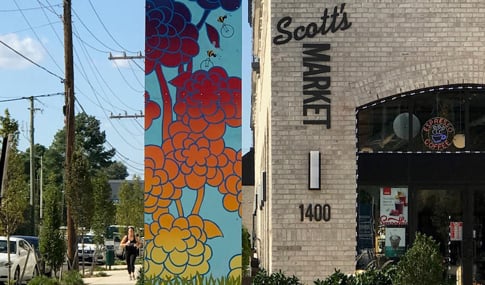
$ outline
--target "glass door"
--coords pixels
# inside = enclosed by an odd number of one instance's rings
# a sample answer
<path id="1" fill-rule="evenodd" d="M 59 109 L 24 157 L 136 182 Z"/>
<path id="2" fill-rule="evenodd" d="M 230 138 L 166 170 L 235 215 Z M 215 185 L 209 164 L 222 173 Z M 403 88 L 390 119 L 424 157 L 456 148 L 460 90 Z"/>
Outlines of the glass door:
<path id="1" fill-rule="evenodd" d="M 439 243 L 440 251 L 446 262 L 447 272 L 448 277 L 452 280 L 457 280 L 457 284 L 461 284 L 463 272 L 463 233 L 464 217 L 463 213 L 464 197 L 464 192 L 456 189 L 451 190 L 447 189 L 417 189 L 416 195 L 417 231 L 433 237 Z"/>
<path id="2" fill-rule="evenodd" d="M 473 239 L 473 250 L 474 248 L 473 257 L 473 278 L 474 284 L 481 285 L 485 284 L 485 189 L 480 190 L 478 188 L 474 193 L 474 216 Z"/>

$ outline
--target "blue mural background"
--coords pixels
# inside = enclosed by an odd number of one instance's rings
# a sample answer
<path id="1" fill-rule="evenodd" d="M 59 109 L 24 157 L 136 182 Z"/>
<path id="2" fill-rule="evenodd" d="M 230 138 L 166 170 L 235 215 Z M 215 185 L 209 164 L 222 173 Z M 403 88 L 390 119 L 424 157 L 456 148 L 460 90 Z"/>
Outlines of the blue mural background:
<path id="1" fill-rule="evenodd" d="M 241 0 L 195 1 L 150 0 L 146 2 L 145 119 L 145 277 L 156 280 L 179 278 L 192 278 L 196 275 L 230 278 L 241 278 L 241 204 L 242 200 L 241 163 L 241 81 L 242 33 Z"/>

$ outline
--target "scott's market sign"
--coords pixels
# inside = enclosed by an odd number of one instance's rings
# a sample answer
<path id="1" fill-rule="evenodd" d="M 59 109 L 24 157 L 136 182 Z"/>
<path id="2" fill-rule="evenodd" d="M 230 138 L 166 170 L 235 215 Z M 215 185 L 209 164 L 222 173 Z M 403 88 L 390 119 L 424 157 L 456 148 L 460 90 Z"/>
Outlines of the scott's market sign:
<path id="1" fill-rule="evenodd" d="M 327 129 L 331 127 L 331 80 L 330 73 L 331 69 L 330 62 L 331 57 L 329 53 L 331 47 L 329 43 L 313 43 L 302 45 L 303 70 L 303 108 L 302 113 L 305 118 L 302 124 L 317 124 L 326 125 Z M 296 27 L 292 27 L 293 18 L 286 16 L 282 18 L 277 22 L 276 30 L 279 32 L 273 39 L 274 45 L 280 45 L 288 43 L 293 40 L 298 41 L 315 37 L 320 35 L 323 36 L 330 32 L 333 33 L 346 30 L 351 27 L 352 23 L 348 20 L 347 13 L 344 11 L 346 3 L 342 3 L 340 7 L 335 6 L 331 15 L 326 7 L 319 22 L 311 22 L 306 25 L 301 25 Z"/>

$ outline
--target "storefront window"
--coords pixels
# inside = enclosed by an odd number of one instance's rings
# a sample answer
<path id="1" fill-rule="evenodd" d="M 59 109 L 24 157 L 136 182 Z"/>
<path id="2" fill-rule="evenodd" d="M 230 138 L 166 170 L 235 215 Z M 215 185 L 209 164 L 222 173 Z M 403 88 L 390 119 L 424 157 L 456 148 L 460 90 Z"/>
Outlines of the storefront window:
<path id="1" fill-rule="evenodd" d="M 407 229 L 409 216 L 408 212 L 408 188 L 404 186 L 363 186 L 359 188 L 358 197 L 358 250 L 357 269 L 364 269 L 372 262 L 384 263 L 390 260 L 398 259 L 405 251 L 408 241 L 408 233 Z"/>
<path id="2" fill-rule="evenodd" d="M 449 280 L 456 280 L 457 284 L 485 284 L 485 198 L 485 184 L 482 171 L 485 167 L 485 85 L 450 85 L 419 90 L 382 99 L 358 108 L 357 113 L 358 178 L 357 223 L 357 269 L 364 269 L 372 263 L 396 262 L 412 243 L 416 232 L 421 232 L 437 240 Z"/>
<path id="3" fill-rule="evenodd" d="M 381 100 L 359 108 L 357 117 L 358 121 L 358 148 L 360 152 L 396 152 L 400 151 L 423 152 L 430 152 L 449 151 L 453 152 L 466 151 L 485 151 L 485 116 L 483 111 L 485 107 L 485 90 L 477 86 L 447 86 L 415 91 L 410 93 L 401 94 Z"/>

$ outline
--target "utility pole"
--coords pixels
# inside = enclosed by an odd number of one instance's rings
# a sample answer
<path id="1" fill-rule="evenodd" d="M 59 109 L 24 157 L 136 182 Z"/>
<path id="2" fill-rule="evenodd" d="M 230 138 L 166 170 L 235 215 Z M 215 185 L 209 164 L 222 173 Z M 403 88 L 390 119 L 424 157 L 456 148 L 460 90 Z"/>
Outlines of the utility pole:
<path id="1" fill-rule="evenodd" d="M 136 59 L 144 59 L 144 57 L 140 51 L 136 56 L 127 56 L 125 52 L 124 51 L 122 56 L 113 56 L 110 51 L 108 59 L 111 60 L 119 60 Z"/>
<path id="2" fill-rule="evenodd" d="M 65 112 L 66 136 L 66 148 L 64 189 L 67 195 L 78 189 L 72 189 L 71 161 L 73 155 L 75 134 L 74 109 L 74 102 L 75 98 L 74 93 L 74 80 L 73 57 L 72 29 L 71 8 L 71 0 L 64 0 L 63 10 L 64 34 L 65 69 L 65 104 L 64 108 Z M 72 203 L 76 202 L 69 199 L 67 199 L 66 211 L 67 233 L 67 252 L 68 262 L 70 269 L 78 269 L 78 263 L 76 259 L 77 243 L 76 231 L 72 214 Z"/>
<path id="3" fill-rule="evenodd" d="M 34 195 L 34 174 L 35 170 L 34 163 L 34 112 L 35 114 L 34 105 L 34 101 L 33 97 L 30 97 L 30 153 L 30 198 L 29 202 L 31 209 L 31 222 L 32 226 L 31 228 L 35 237 L 36 233 L 35 210 Z"/>
<path id="4" fill-rule="evenodd" d="M 130 118 L 144 118 L 144 115 L 141 111 L 140 114 L 136 114 L 128 115 L 125 111 L 125 114 L 123 115 L 120 114 L 116 115 L 111 114 L 109 118 L 111 119 L 115 119 Z"/>
<path id="5" fill-rule="evenodd" d="M 37 201 L 39 197 L 38 193 L 36 192 L 35 181 L 36 172 L 35 169 L 35 146 L 34 135 L 35 131 L 34 124 L 34 119 L 35 111 L 40 109 L 34 108 L 34 96 L 29 97 L 30 103 L 30 202 L 31 212 L 32 234 L 36 237 L 39 233 L 39 227 L 38 229 L 39 224 L 38 205 Z"/>

